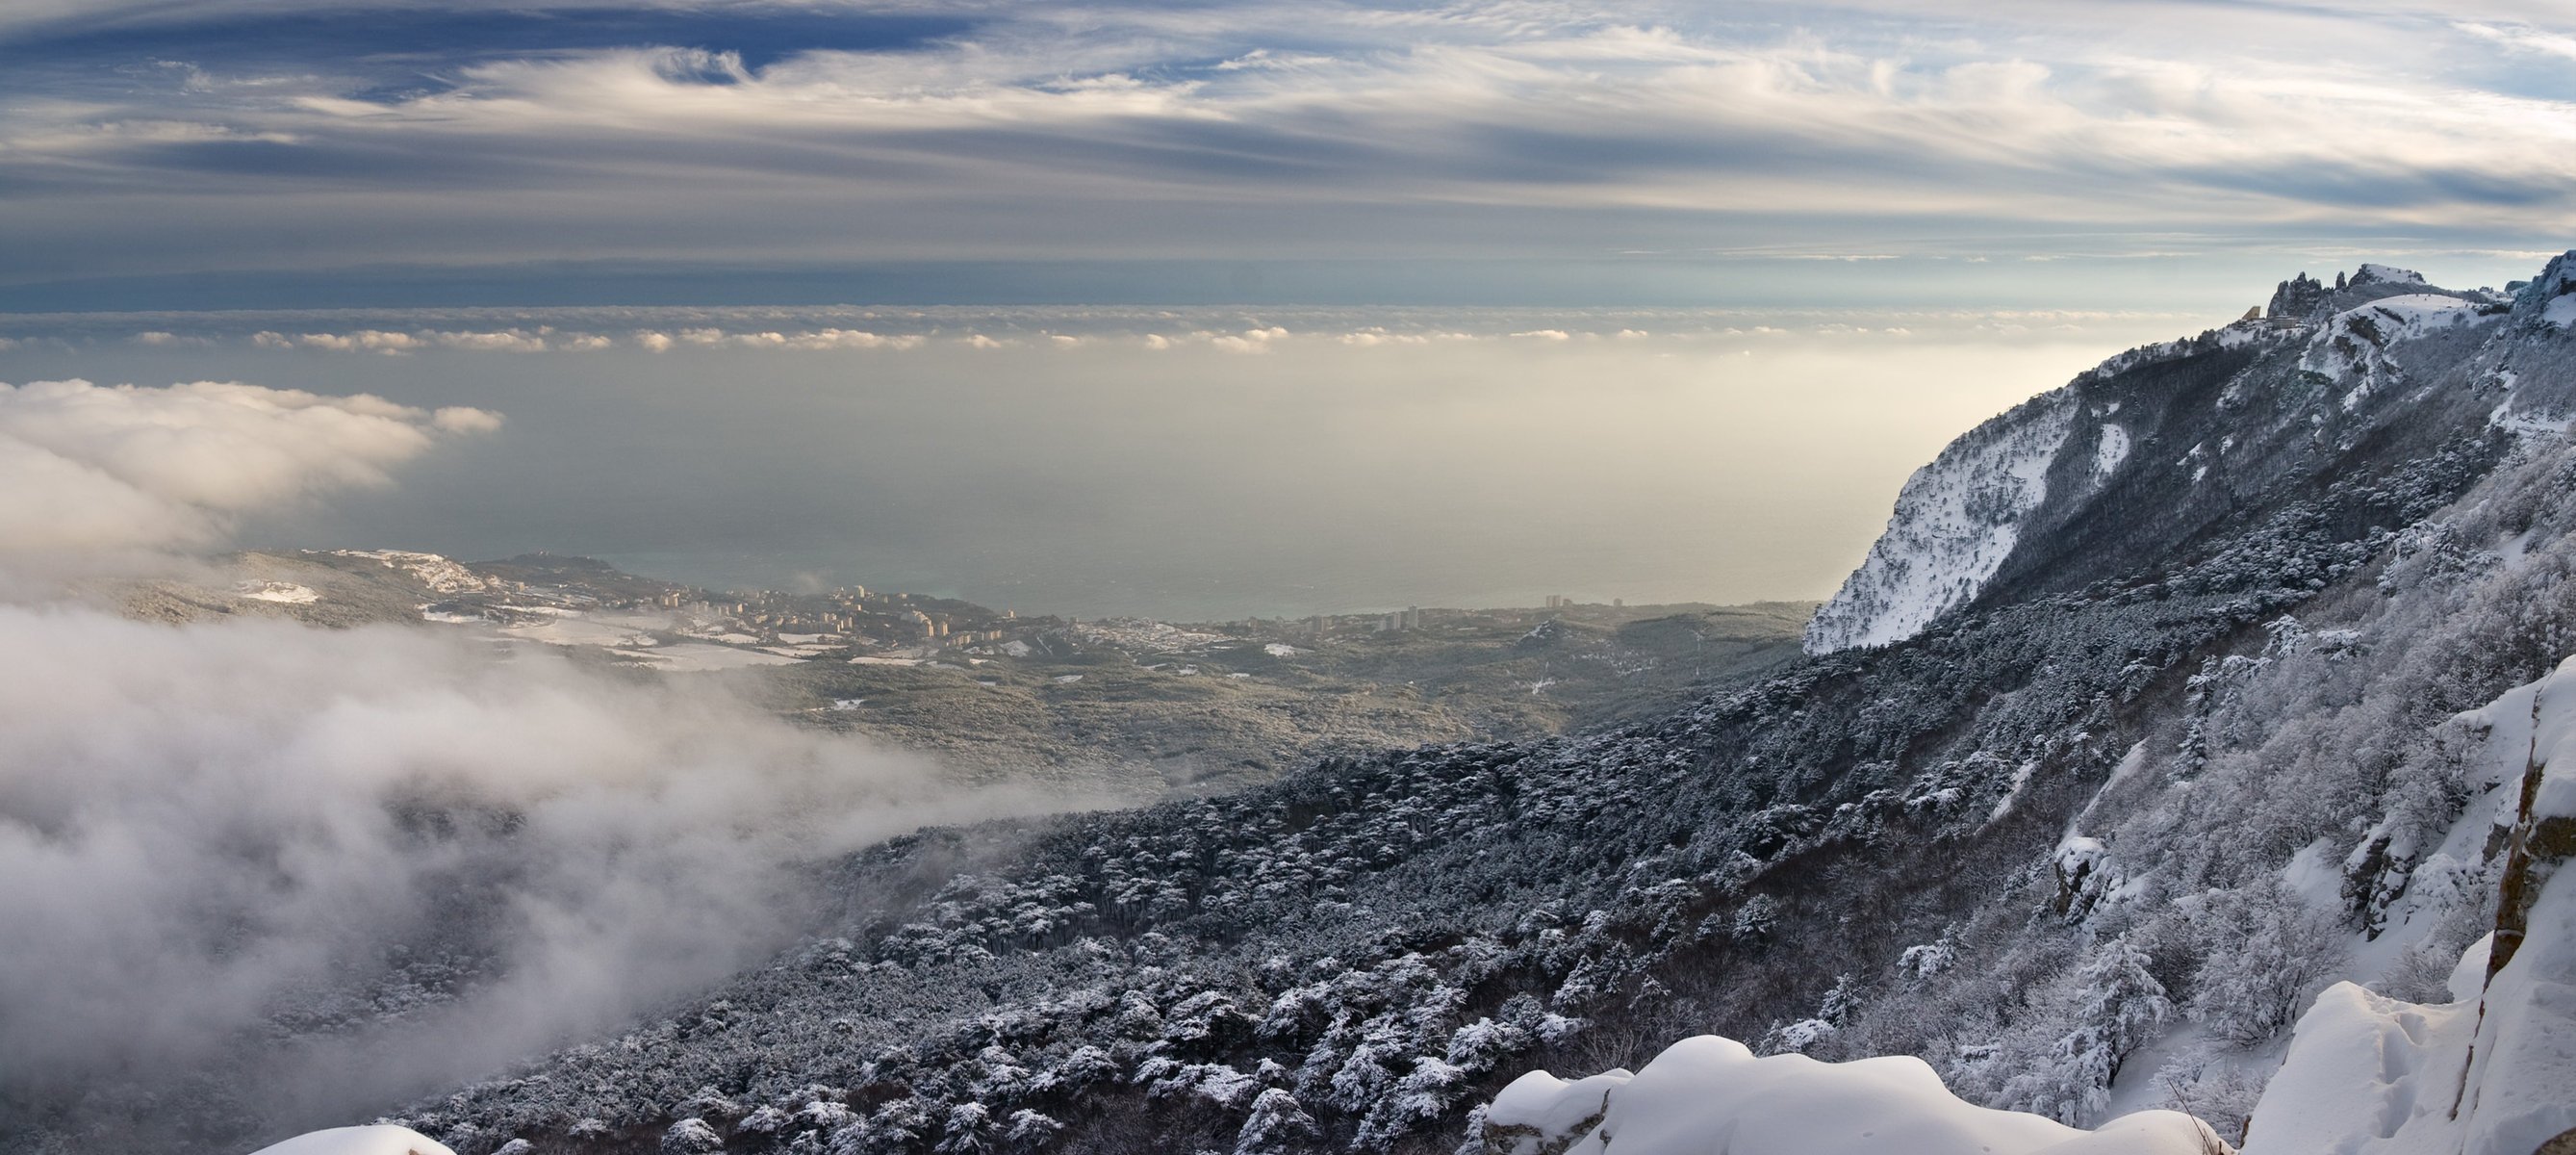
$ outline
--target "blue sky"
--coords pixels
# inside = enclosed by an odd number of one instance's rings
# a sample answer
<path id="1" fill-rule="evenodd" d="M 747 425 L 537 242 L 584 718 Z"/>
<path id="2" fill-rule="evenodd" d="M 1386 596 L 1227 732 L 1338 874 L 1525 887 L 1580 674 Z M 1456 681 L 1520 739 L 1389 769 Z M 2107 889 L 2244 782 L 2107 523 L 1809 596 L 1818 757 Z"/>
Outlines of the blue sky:
<path id="1" fill-rule="evenodd" d="M 2576 237 L 2576 8 L 2566 3 L 2109 3 L 1583 4 L 1531 0 L 1436 5 L 1016 3 L 422 3 L 292 0 L 18 0 L 0 11 L 0 310 L 378 305 L 1098 301 L 1527 304 L 1723 304 L 1767 296 L 1818 304 L 1957 298 L 2020 305 L 2070 295 L 2182 303 L 2303 268 L 2388 256 L 2462 283 L 2520 274 Z"/>

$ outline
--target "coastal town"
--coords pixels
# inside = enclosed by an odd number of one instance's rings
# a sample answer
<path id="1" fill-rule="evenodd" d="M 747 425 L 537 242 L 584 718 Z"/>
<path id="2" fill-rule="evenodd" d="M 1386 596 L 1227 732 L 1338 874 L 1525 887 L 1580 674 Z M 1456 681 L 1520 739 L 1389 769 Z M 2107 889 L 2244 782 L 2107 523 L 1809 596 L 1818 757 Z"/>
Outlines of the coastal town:
<path id="1" fill-rule="evenodd" d="M 254 552 L 234 556 L 228 584 L 143 583 L 120 593 L 130 615 L 176 621 L 232 616 L 282 616 L 333 627 L 404 621 L 442 626 L 508 654 L 548 655 L 632 677 L 715 678 L 787 719 L 927 753 L 968 772 L 1039 777 L 1128 797 L 1225 788 L 1349 751 L 1490 737 L 1532 738 L 1631 714 L 1694 691 L 1754 676 L 1792 657 L 1810 604 L 1636 605 L 1547 594 L 1522 607 L 1421 607 L 1204 623 L 1026 613 L 924 594 L 851 586 L 793 591 L 708 589 L 631 574 L 594 559 L 542 553 L 475 563 L 407 550 Z"/>

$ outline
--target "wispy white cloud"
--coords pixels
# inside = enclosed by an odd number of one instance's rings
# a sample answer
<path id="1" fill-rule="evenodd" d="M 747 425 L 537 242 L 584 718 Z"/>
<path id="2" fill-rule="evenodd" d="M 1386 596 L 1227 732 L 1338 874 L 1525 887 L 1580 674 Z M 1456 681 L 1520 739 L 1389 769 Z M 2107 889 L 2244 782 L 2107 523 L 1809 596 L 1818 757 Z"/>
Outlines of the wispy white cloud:
<path id="1" fill-rule="evenodd" d="M 2497 25 L 2472 22 L 2461 22 L 2453 26 L 2461 32 L 2514 49 L 2576 60 L 2576 35 L 2542 29 L 2523 24 Z"/>

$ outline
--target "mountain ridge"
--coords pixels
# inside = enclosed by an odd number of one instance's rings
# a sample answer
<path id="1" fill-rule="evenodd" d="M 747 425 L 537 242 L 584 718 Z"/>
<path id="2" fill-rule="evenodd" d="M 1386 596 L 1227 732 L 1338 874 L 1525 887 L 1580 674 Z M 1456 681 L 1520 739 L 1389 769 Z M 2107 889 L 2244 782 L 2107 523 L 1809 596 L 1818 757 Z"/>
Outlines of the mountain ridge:
<path id="1" fill-rule="evenodd" d="M 1908 481 L 1886 533 L 1809 627 L 1809 653 L 1900 641 L 1950 610 L 2124 577 L 2203 552 L 2210 535 L 2266 518 L 2324 490 L 2327 479 L 2371 475 L 2443 438 L 2469 437 L 2511 415 L 2563 423 L 2576 392 L 2562 373 L 2539 374 L 2525 387 L 2502 353 L 2479 353 L 2496 328 L 2565 327 L 2547 316 L 2565 276 L 2563 255 L 2517 295 L 2433 287 L 2411 271 L 2373 264 L 2329 288 L 2302 275 L 2278 286 L 2263 318 L 2250 318 L 2185 339 L 2130 349 L 1965 434 Z M 2402 509 L 2343 502 L 2327 514 L 2338 519 L 2402 518 Z M 2209 482 L 2220 496 L 2191 491 Z"/>

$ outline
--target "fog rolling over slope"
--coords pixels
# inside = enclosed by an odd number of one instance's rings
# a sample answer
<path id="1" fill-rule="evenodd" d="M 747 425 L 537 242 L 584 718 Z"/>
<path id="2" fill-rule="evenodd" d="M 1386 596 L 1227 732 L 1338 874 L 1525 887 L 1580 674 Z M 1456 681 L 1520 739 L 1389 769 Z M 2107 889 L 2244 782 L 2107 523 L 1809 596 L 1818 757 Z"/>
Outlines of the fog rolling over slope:
<path id="1" fill-rule="evenodd" d="M 661 686 L 407 625 L 331 631 L 260 619 L 164 626 L 120 618 L 112 591 L 141 576 L 198 577 L 205 564 L 175 552 L 209 547 L 254 509 L 383 483 L 413 461 L 501 427 L 497 414 L 229 385 L 126 388 L 33 384 L 0 388 L 0 470 L 15 483 L 0 530 L 1 648 L 0 861 L 0 1090 L 1 1146 L 29 1150 L 50 1127 L 73 1124 L 91 1149 L 169 1150 L 329 1122 L 610 1024 L 757 961 L 819 901 L 809 868 L 919 825 L 1052 810 L 1077 800 L 956 781 L 925 760 L 791 727 L 708 686 Z M 133 1111 L 144 1100 L 186 1107 Z"/>

